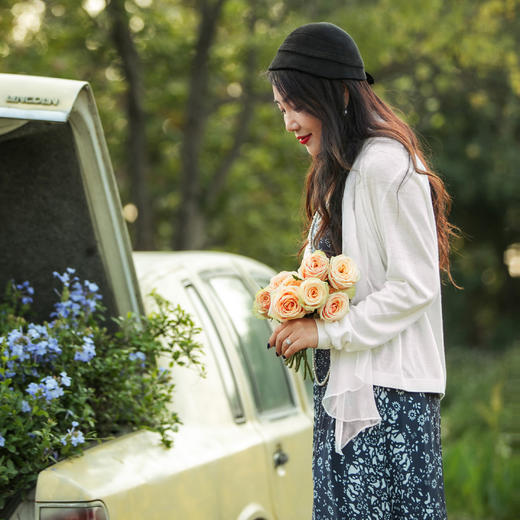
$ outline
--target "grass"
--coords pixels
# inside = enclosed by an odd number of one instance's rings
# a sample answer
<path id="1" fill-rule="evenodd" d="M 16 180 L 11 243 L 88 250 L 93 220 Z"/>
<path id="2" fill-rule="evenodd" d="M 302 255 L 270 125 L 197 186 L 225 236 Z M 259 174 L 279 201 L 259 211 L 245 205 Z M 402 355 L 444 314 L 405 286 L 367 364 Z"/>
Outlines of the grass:
<path id="1" fill-rule="evenodd" d="M 516 344 L 512 348 L 496 352 L 485 352 L 468 349 L 453 349 L 447 353 L 448 381 L 446 395 L 442 403 L 442 415 L 444 470 L 448 512 L 450 520 L 517 520 L 520 509 L 520 435 L 518 425 L 519 410 L 518 397 L 520 366 L 520 345 Z"/>

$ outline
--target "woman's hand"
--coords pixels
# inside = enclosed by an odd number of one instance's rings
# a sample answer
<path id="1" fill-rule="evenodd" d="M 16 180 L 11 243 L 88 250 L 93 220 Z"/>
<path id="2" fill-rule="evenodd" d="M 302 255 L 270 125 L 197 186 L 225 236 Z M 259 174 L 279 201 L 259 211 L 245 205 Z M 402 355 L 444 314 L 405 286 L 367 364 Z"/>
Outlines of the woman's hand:
<path id="1" fill-rule="evenodd" d="M 271 348 L 275 346 L 277 355 L 281 355 L 287 358 L 299 351 L 306 348 L 316 348 L 318 343 L 318 333 L 315 320 L 311 318 L 301 318 L 282 323 L 275 329 L 268 342 Z"/>

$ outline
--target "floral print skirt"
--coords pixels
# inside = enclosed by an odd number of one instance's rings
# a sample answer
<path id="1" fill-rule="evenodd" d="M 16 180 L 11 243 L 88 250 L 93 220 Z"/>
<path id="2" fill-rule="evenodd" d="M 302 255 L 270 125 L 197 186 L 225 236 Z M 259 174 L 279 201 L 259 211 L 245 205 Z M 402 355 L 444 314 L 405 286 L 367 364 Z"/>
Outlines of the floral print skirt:
<path id="1" fill-rule="evenodd" d="M 322 401 L 326 387 L 314 384 L 314 397 L 313 479 L 314 483 L 313 520 L 442 520 L 446 519 L 440 436 L 440 398 L 438 394 L 408 392 L 396 389 L 374 386 L 375 399 L 382 421 L 379 425 L 364 430 L 345 446 L 342 456 L 334 451 L 334 420 L 323 410 Z M 317 378 L 322 381 L 328 369 L 330 356 L 329 350 L 316 350 L 316 361 Z"/>

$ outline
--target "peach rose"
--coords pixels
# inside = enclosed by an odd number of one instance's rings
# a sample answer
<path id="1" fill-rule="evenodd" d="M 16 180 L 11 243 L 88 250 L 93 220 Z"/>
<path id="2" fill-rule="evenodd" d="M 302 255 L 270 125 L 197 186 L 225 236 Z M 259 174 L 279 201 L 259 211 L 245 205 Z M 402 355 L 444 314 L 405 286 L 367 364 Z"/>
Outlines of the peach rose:
<path id="1" fill-rule="evenodd" d="M 289 276 L 288 276 L 282 281 L 281 286 L 294 286 L 298 287 L 302 284 L 303 280 L 298 277 L 298 273 L 294 272 L 291 272 Z"/>
<path id="2" fill-rule="evenodd" d="M 282 271 L 271 278 L 268 288 L 272 291 L 282 284 L 282 282 L 288 278 L 290 276 L 292 279 L 292 273 L 288 271 Z"/>
<path id="3" fill-rule="evenodd" d="M 320 318 L 328 322 L 336 321 L 344 317 L 349 311 L 349 297 L 343 292 L 339 291 L 329 295 L 329 296 L 324 306 L 319 311 Z"/>
<path id="4" fill-rule="evenodd" d="M 303 317 L 306 313 L 299 301 L 298 287 L 294 286 L 281 286 L 271 294 L 271 303 L 268 316 L 282 322 Z"/>
<path id="5" fill-rule="evenodd" d="M 323 306 L 327 300 L 329 293 L 329 287 L 328 283 L 317 278 L 306 278 L 301 284 L 299 288 L 300 303 L 306 311 L 311 312 Z"/>
<path id="6" fill-rule="evenodd" d="M 354 285 L 359 280 L 360 276 L 359 270 L 354 262 L 351 258 L 344 255 L 338 255 L 330 259 L 330 263 L 328 277 L 329 282 L 332 287 L 339 290 L 348 289 Z"/>
<path id="7" fill-rule="evenodd" d="M 271 291 L 267 288 L 263 288 L 258 291 L 255 296 L 254 304 L 253 308 L 255 313 L 256 314 L 261 317 L 268 317 L 268 314 L 271 302 Z"/>
<path id="8" fill-rule="evenodd" d="M 327 278 L 329 267 L 329 260 L 326 254 L 320 250 L 316 250 L 315 252 L 309 255 L 303 260 L 298 272 L 302 278 L 318 278 L 324 282 Z"/>

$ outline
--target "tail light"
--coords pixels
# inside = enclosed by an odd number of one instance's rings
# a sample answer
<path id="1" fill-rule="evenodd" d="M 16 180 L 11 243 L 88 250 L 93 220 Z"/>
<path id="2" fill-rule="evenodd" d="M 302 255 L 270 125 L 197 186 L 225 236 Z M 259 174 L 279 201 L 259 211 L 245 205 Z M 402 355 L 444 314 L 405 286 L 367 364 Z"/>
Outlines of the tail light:
<path id="1" fill-rule="evenodd" d="M 62 504 L 64 505 L 53 504 L 48 506 L 40 505 L 39 512 L 39 520 L 108 520 L 108 515 L 104 507 L 100 504 L 85 503 L 83 504 Z"/>

